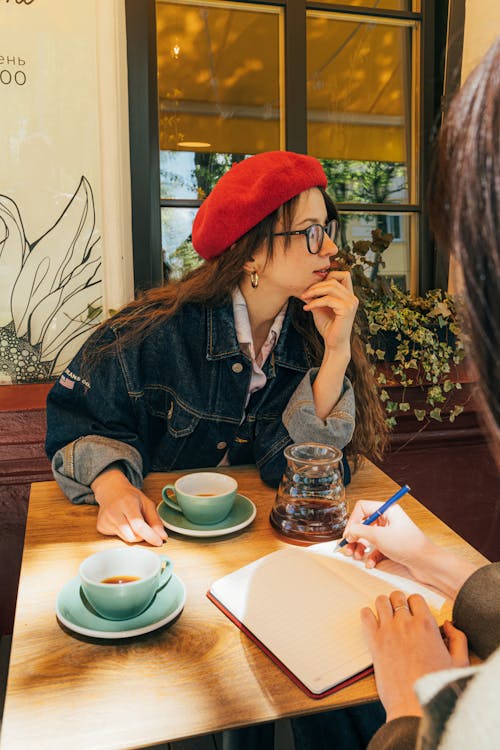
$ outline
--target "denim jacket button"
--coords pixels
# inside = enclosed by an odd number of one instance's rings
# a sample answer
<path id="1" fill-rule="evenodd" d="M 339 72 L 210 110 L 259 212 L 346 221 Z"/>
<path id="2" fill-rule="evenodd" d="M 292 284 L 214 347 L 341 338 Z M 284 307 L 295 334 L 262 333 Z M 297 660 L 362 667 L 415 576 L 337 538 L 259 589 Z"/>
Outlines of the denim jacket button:
<path id="1" fill-rule="evenodd" d="M 241 363 L 237 362 L 232 365 L 232 371 L 235 373 L 241 373 L 243 370 L 243 366 Z"/>
<path id="2" fill-rule="evenodd" d="M 221 441 L 217 443 L 217 449 L 222 450 L 226 448 L 227 448 L 227 443 L 223 441 Z"/>

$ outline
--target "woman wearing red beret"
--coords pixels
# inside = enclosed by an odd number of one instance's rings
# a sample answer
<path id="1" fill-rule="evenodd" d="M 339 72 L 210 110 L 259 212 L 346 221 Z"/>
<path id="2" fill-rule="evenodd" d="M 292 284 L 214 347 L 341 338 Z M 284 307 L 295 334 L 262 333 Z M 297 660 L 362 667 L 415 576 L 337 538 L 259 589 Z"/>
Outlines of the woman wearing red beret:
<path id="1" fill-rule="evenodd" d="M 349 449 L 350 455 L 380 455 L 385 437 L 384 417 L 361 344 L 352 331 L 357 305 L 349 273 L 335 269 L 337 213 L 326 193 L 326 177 L 317 159 L 286 151 L 258 154 L 235 165 L 220 179 L 199 210 L 193 226 L 193 247 L 206 262 L 179 281 L 147 292 L 97 329 L 50 392 L 47 404 L 48 432 L 46 446 L 57 482 L 73 503 L 98 503 L 97 530 L 129 542 L 142 541 L 161 546 L 166 534 L 153 502 L 141 492 L 143 477 L 150 471 L 184 470 L 228 464 L 256 463 L 264 481 L 276 487 L 286 466 L 282 450 L 291 443 L 313 441 Z"/>

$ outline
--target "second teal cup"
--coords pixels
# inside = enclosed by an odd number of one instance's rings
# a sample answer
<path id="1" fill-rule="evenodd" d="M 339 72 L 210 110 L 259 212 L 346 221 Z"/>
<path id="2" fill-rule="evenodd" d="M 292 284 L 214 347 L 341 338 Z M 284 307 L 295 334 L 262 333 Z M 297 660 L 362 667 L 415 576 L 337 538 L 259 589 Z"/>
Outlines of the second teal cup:
<path id="1" fill-rule="evenodd" d="M 173 484 L 167 484 L 162 491 L 162 496 L 165 504 L 182 514 L 192 523 L 206 525 L 212 525 L 220 522 L 227 516 L 233 507 L 237 491 L 237 482 L 230 476 L 214 472 L 201 472 L 184 475 Z"/>

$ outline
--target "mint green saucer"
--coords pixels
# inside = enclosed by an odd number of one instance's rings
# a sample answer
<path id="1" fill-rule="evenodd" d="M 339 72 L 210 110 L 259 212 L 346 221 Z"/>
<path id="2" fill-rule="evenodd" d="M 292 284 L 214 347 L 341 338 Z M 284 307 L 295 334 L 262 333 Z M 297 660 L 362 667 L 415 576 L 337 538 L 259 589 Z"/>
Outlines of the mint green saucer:
<path id="1" fill-rule="evenodd" d="M 81 589 L 79 577 L 73 578 L 63 587 L 58 596 L 56 606 L 56 616 L 62 624 L 74 632 L 91 637 L 107 639 L 127 638 L 148 633 L 161 627 L 175 619 L 182 610 L 184 606 L 186 596 L 184 584 L 174 573 L 171 578 L 163 588 L 158 591 L 150 606 L 140 615 L 126 620 L 114 621 L 106 619 L 98 615 L 87 601 Z"/>
<path id="2" fill-rule="evenodd" d="M 198 537 L 212 537 L 230 534 L 243 529 L 252 522 L 256 514 L 256 508 L 252 501 L 243 495 L 237 494 L 232 510 L 220 523 L 209 525 L 192 523 L 181 513 L 171 508 L 161 501 L 157 507 L 158 512 L 166 528 L 187 536 Z"/>

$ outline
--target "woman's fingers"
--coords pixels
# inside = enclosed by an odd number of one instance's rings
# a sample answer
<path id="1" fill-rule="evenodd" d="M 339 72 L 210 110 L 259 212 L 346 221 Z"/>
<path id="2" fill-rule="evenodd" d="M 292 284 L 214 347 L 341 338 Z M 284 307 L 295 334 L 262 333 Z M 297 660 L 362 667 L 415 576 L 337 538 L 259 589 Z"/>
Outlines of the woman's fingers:
<path id="1" fill-rule="evenodd" d="M 425 599 L 419 594 L 413 594 L 408 597 L 408 605 L 410 610 L 414 616 L 426 617 L 430 618 L 434 621 L 431 611 Z"/>
<path id="2" fill-rule="evenodd" d="M 302 296 L 303 299 L 309 296 L 315 296 L 315 294 L 321 294 L 328 284 L 332 282 L 337 285 L 344 288 L 348 291 L 352 293 L 353 291 L 352 279 L 350 273 L 345 271 L 336 271 L 334 270 L 329 272 L 327 278 L 323 281 L 317 282 L 309 287 Z"/>
<path id="3" fill-rule="evenodd" d="M 121 521 L 114 527 L 106 531 L 103 527 L 97 529 L 107 535 L 118 535 L 122 539 L 128 543 L 133 543 L 141 541 L 142 537 L 136 534 L 133 530 L 126 516 L 124 515 Z"/>
<path id="4" fill-rule="evenodd" d="M 160 538 L 162 542 L 166 540 L 168 536 L 154 503 L 144 495 L 143 505 L 143 509 L 145 520 Z"/>
<path id="5" fill-rule="evenodd" d="M 363 607 L 360 612 L 363 633 L 371 653 L 373 649 L 374 639 L 375 639 L 378 627 L 378 621 L 372 609 L 368 607 Z"/>
<path id="6" fill-rule="evenodd" d="M 391 601 L 387 596 L 383 595 L 379 595 L 375 601 L 375 606 L 379 622 L 381 626 L 391 620 L 394 614 L 393 607 Z"/>
<path id="7" fill-rule="evenodd" d="M 469 658 L 467 637 L 462 631 L 454 627 L 451 622 L 445 621 L 443 628 L 447 641 L 447 645 L 454 664 L 457 667 L 465 667 L 469 665 Z"/>
<path id="8" fill-rule="evenodd" d="M 98 515 L 97 526 L 98 531 L 106 535 L 116 535 L 128 543 L 144 541 L 154 546 L 162 546 L 167 536 L 153 503 L 147 496 L 135 488 L 131 488 L 122 494 L 119 490 L 113 498 L 108 497 L 106 502 L 101 501 Z"/>
<path id="9" fill-rule="evenodd" d="M 136 535 L 136 536 L 154 546 L 161 546 L 165 540 L 141 517 L 135 517 L 129 521 L 131 528 Z"/>

